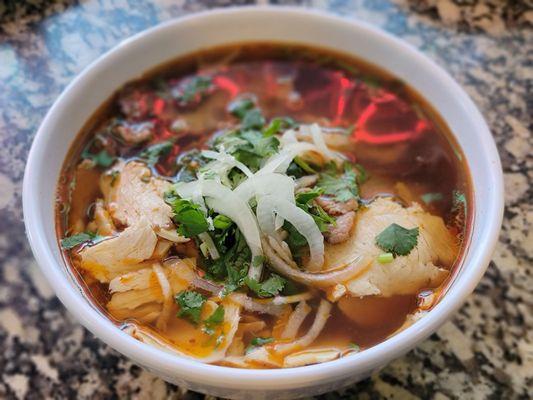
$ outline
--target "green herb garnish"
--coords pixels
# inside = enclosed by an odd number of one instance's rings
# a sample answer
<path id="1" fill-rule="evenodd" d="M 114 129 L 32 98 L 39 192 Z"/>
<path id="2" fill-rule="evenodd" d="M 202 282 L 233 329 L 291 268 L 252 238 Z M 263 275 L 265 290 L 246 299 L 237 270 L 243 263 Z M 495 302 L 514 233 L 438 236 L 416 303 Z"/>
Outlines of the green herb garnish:
<path id="1" fill-rule="evenodd" d="M 206 301 L 206 297 L 197 292 L 193 291 L 183 291 L 175 295 L 175 300 L 180 308 L 178 312 L 177 316 L 183 318 L 188 319 L 192 324 L 197 325 L 200 321 L 201 315 L 201 311 L 203 306 Z"/>
<path id="2" fill-rule="evenodd" d="M 228 112 L 242 120 L 247 112 L 255 107 L 255 104 L 253 100 L 249 98 L 238 98 L 230 103 L 228 107 Z"/>
<path id="3" fill-rule="evenodd" d="M 90 242 L 95 242 L 101 240 L 103 237 L 91 232 L 84 232 L 69 236 L 61 240 L 61 247 L 66 250 L 69 250 L 83 243 Z"/>
<path id="4" fill-rule="evenodd" d="M 250 342 L 251 345 L 256 346 L 262 346 L 269 343 L 273 342 L 275 340 L 271 337 L 254 337 Z"/>
<path id="5" fill-rule="evenodd" d="M 397 224 L 393 223 L 384 230 L 378 235 L 376 237 L 376 245 L 386 252 L 392 253 L 395 256 L 403 256 L 408 255 L 417 244 L 419 232 L 419 228 L 407 229 Z"/>
<path id="6" fill-rule="evenodd" d="M 224 215 L 217 215 L 213 220 L 213 224 L 214 228 L 219 229 L 226 229 L 230 227 L 232 223 L 233 223 L 231 219 Z"/>
<path id="7" fill-rule="evenodd" d="M 394 259 L 393 253 L 382 253 L 377 257 L 377 261 L 382 264 L 384 264 L 391 263 Z"/>
<path id="8" fill-rule="evenodd" d="M 206 334 L 212 335 L 214 332 L 216 328 L 216 326 L 220 325 L 224 320 L 225 312 L 223 305 L 218 305 L 218 306 L 215 310 L 204 322 L 204 329 L 203 329 Z"/>
<path id="9" fill-rule="evenodd" d="M 195 204 L 188 200 L 174 198 L 169 204 L 171 205 L 173 213 L 173 220 L 177 223 L 178 227 L 177 231 L 181 235 L 190 238 L 207 231 L 209 227 L 207 220 L 199 205 Z M 166 194 L 165 196 L 166 200 L 171 198 L 171 194 Z"/>
<path id="10" fill-rule="evenodd" d="M 357 179 L 357 174 L 351 166 L 347 163 L 345 164 L 343 173 L 338 175 L 336 167 L 333 163 L 328 165 L 325 172 L 321 173 L 317 185 L 323 189 L 325 194 L 331 195 L 336 201 L 345 202 L 353 199 L 357 200 L 359 197 L 359 191 Z"/>
<path id="11" fill-rule="evenodd" d="M 247 286 L 260 297 L 272 297 L 277 295 L 283 288 L 286 282 L 286 280 L 278 275 L 272 274 L 268 279 L 263 282 L 259 282 L 254 279 L 247 277 L 244 280 Z"/>
<path id="12" fill-rule="evenodd" d="M 273 342 L 275 338 L 269 337 L 254 337 L 250 342 L 250 344 L 245 351 L 246 355 L 247 354 L 255 350 L 259 347 Z"/>
<path id="13" fill-rule="evenodd" d="M 141 158 L 145 159 L 150 166 L 154 166 L 158 162 L 161 157 L 169 154 L 172 149 L 173 145 L 173 141 L 166 141 L 154 144 L 148 147 L 139 154 Z"/>
<path id="14" fill-rule="evenodd" d="M 174 97 L 178 100 L 181 105 L 187 105 L 194 101 L 200 100 L 204 96 L 212 89 L 213 83 L 212 78 L 208 76 L 196 76 L 180 84 L 177 90 L 174 94 Z"/>
<path id="15" fill-rule="evenodd" d="M 100 167 L 107 168 L 111 166 L 115 162 L 116 158 L 108 153 L 107 150 L 103 149 L 96 154 L 90 153 L 87 147 L 82 153 L 81 156 L 82 159 L 88 159 L 92 161 L 95 165 Z"/>

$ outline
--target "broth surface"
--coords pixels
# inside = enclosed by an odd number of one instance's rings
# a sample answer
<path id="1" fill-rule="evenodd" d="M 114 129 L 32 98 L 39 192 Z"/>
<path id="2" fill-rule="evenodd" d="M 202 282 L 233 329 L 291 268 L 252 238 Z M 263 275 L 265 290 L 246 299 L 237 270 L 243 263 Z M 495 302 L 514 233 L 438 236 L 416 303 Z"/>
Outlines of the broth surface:
<path id="1" fill-rule="evenodd" d="M 211 49 L 176 60 L 157 68 L 125 86 L 99 110 L 78 136 L 66 161 L 58 189 L 57 232 L 59 239 L 88 229 L 96 199 L 103 196 L 98 182 L 105 169 L 78 167 L 83 154 L 95 137 L 103 137 L 104 147 L 114 157 L 125 160 L 138 159 L 139 151 L 152 145 L 171 139 L 174 144 L 152 167 L 153 174 L 171 180 L 180 172 L 179 158 L 191 150 L 206 148 L 212 137 L 235 124 L 235 118 L 227 111 L 228 103 L 242 95 L 252 96 L 267 121 L 277 116 L 287 116 L 302 124 L 316 123 L 351 136 L 350 146 L 342 150 L 343 154 L 364 167 L 371 178 L 361 186 L 361 202 L 367 204 L 377 197 L 391 197 L 406 205 L 417 201 L 425 211 L 442 218 L 460 242 L 459 254 L 449 273 L 450 278 L 460 263 L 467 238 L 472 201 L 468 170 L 460 149 L 440 117 L 417 93 L 384 71 L 358 60 L 324 50 L 293 45 L 254 43 Z M 433 306 L 449 278 L 440 287 L 424 287 L 419 293 L 378 299 L 372 297 L 360 299 L 360 322 L 354 322 L 335 307 L 323 331 L 309 348 L 334 347 L 344 348 L 354 344 L 363 349 L 381 342 L 401 328 L 410 313 Z M 79 256 L 73 251 L 64 251 L 65 258 L 87 294 L 101 310 L 120 326 L 139 322 L 109 313 L 107 307 L 110 297 L 107 284 L 101 283 L 81 267 Z M 110 131 L 116 120 L 129 119 L 131 124 L 150 123 L 154 133 L 148 142 L 132 145 L 120 140 Z M 211 89 L 187 106 L 178 106 L 167 95 L 197 76 L 209 76 L 212 80 Z M 169 342 L 183 346 L 183 332 L 187 323 L 180 318 L 171 319 L 165 333 L 156 329 L 154 323 L 147 324 Z M 303 334 L 311 326 L 313 319 L 310 313 L 299 330 Z M 272 318 L 262 317 L 271 328 L 275 323 Z M 315 308 L 320 296 L 308 303 Z M 132 111 L 129 116 L 124 114 L 125 109 Z"/>

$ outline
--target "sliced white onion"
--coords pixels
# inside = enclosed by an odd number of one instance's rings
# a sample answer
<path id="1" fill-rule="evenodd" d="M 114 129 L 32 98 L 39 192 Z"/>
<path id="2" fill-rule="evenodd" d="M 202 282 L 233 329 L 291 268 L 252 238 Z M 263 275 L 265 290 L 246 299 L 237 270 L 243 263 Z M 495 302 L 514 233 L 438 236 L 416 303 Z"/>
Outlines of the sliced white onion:
<path id="1" fill-rule="evenodd" d="M 228 217 L 235 223 L 243 235 L 252 253 L 252 261 L 257 256 L 262 256 L 262 252 L 260 235 L 256 220 L 248 203 L 230 189 L 222 184 L 212 181 L 195 181 L 176 185 L 176 192 L 183 198 L 190 198 L 191 194 L 195 192 L 199 185 L 201 192 L 206 199 L 207 204 L 215 211 Z M 249 277 L 259 280 L 262 270 L 262 265 L 257 265 L 252 262 L 249 271 Z"/>
<path id="2" fill-rule="evenodd" d="M 295 143 L 290 143 L 283 147 L 281 151 L 268 159 L 265 164 L 256 174 L 259 175 L 276 172 L 281 173 L 285 173 L 293 159 L 300 154 L 309 151 L 313 151 L 321 153 L 317 146 L 311 143 L 301 142 L 297 142 Z"/>
<path id="3" fill-rule="evenodd" d="M 295 229 L 305 238 L 308 244 L 310 253 L 310 258 L 307 267 L 311 272 L 321 271 L 324 261 L 324 238 L 313 218 L 307 213 L 295 205 L 288 202 L 284 199 L 272 196 L 262 196 L 259 201 L 267 209 L 272 209 L 277 214 L 292 224 Z"/>
<path id="4" fill-rule="evenodd" d="M 307 127 L 315 144 L 322 153 L 329 159 L 334 160 L 338 160 L 339 158 L 337 154 L 329 149 L 325 142 L 321 129 L 318 124 L 315 123 Z"/>
<path id="5" fill-rule="evenodd" d="M 295 143 L 298 142 L 295 131 L 293 129 L 289 129 L 285 131 L 281 137 L 280 141 L 282 145 L 286 145 L 291 143 Z"/>
<path id="6" fill-rule="evenodd" d="M 241 162 L 237 160 L 231 155 L 224 152 L 219 152 L 207 150 L 203 150 L 202 154 L 205 158 L 217 160 L 228 167 L 228 172 L 231 168 L 236 167 L 249 177 L 253 175 L 249 168 Z"/>
<path id="7" fill-rule="evenodd" d="M 290 202 L 294 203 L 294 191 L 295 183 L 293 179 L 285 174 L 277 173 L 264 173 L 260 175 L 256 174 L 242 182 L 234 191 L 237 195 L 247 202 L 254 196 L 274 195 L 285 199 Z"/>
<path id="8" fill-rule="evenodd" d="M 269 202 L 265 202 L 260 197 L 257 202 L 256 213 L 257 220 L 260 228 L 263 233 L 270 236 L 277 237 L 276 229 L 276 217 L 273 210 L 270 206 Z"/>
<path id="9" fill-rule="evenodd" d="M 206 246 L 209 254 L 213 260 L 216 260 L 220 258 L 220 255 L 211 237 L 206 231 L 198 235 L 199 238 Z"/>
<path id="10" fill-rule="evenodd" d="M 275 242 L 274 238 L 266 238 L 263 242 L 263 248 L 265 255 L 268 259 L 272 268 L 280 274 L 294 281 L 308 285 L 321 288 L 326 288 L 336 284 L 345 282 L 357 275 L 362 273 L 368 269 L 372 264 L 372 258 L 367 256 L 358 255 L 352 261 L 343 266 L 339 269 L 316 273 L 311 273 L 300 271 L 294 262 L 288 262 L 281 257 L 274 249 L 270 242 Z"/>

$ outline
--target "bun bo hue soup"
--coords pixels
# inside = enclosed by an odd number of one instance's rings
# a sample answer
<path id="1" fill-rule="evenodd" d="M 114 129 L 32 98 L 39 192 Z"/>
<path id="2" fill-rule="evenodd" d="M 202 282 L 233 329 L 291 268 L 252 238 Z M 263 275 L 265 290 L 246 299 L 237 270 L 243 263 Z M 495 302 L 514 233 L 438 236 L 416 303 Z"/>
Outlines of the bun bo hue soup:
<path id="1" fill-rule="evenodd" d="M 255 43 L 207 50 L 169 63 L 122 87 L 90 120 L 73 145 L 59 184 L 57 207 L 57 231 L 65 257 L 80 285 L 100 309 L 122 329 L 139 340 L 172 353 L 207 363 L 244 368 L 275 368 L 300 366 L 333 360 L 375 345 L 417 320 L 437 302 L 458 265 L 465 245 L 471 200 L 468 173 L 461 152 L 438 115 L 411 89 L 386 73 L 360 61 L 327 51 L 293 45 Z"/>

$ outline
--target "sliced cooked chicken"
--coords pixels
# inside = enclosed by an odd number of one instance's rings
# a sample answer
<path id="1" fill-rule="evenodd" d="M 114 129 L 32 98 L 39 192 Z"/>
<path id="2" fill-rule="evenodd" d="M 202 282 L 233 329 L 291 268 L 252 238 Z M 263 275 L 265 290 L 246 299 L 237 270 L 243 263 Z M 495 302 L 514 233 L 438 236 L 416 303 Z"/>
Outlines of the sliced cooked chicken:
<path id="1" fill-rule="evenodd" d="M 326 246 L 326 265 L 330 266 L 343 264 L 350 261 L 354 256 L 363 254 L 370 257 L 373 261 L 367 269 L 346 284 L 349 293 L 354 296 L 365 296 L 370 295 L 391 296 L 397 294 L 412 294 L 424 287 L 434 287 L 439 285 L 448 274 L 446 268 L 450 268 L 458 252 L 458 246 L 455 237 L 449 232 L 441 218 L 425 212 L 417 203 L 407 209 L 390 199 L 382 198 L 374 201 L 366 209 L 358 211 L 355 229 L 352 238 L 340 244 Z M 384 251 L 375 244 L 376 236 L 393 223 L 408 229 L 419 227 L 418 245 L 406 256 L 398 256 L 390 264 L 380 264 L 376 258 Z"/>
<path id="2" fill-rule="evenodd" d="M 109 289 L 112 294 L 111 299 L 107 305 L 109 311 L 115 318 L 122 319 L 133 318 L 146 323 L 155 321 L 164 310 L 165 301 L 168 301 L 168 291 L 172 295 L 188 288 L 195 276 L 192 260 L 181 260 L 176 258 L 166 261 L 162 267 L 158 263 L 148 264 L 145 268 L 118 276 L 109 282 Z M 167 281 L 168 287 L 163 286 L 161 281 Z"/>
<path id="3" fill-rule="evenodd" d="M 79 254 L 81 258 L 81 267 L 89 272 L 98 280 L 105 283 L 117 276 L 144 267 L 141 263 L 151 257 L 154 251 L 157 242 L 157 238 L 149 222 L 146 218 L 141 218 L 136 224 L 127 228 L 115 237 L 100 242 L 93 246 L 83 248 Z"/>
<path id="4" fill-rule="evenodd" d="M 113 219 L 122 225 L 130 226 L 138 222 L 141 217 L 146 217 L 155 229 L 162 229 L 172 227 L 171 219 L 172 213 L 170 206 L 166 204 L 163 198 L 164 193 L 170 188 L 171 183 L 159 178 L 153 177 L 150 170 L 145 164 L 135 161 L 131 161 L 127 163 L 118 164 L 114 169 L 116 173 L 102 175 L 100 186 L 105 199 L 105 203 Z"/>

